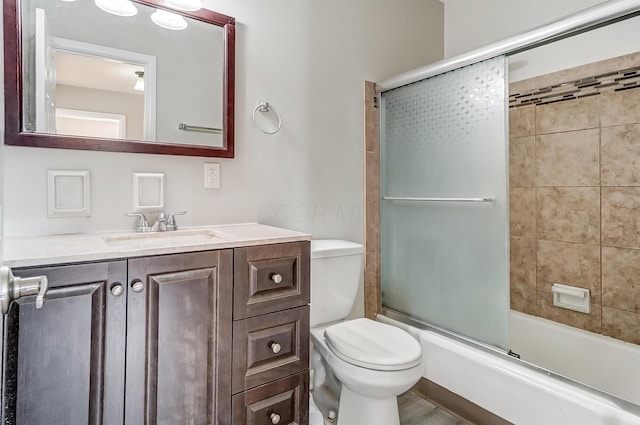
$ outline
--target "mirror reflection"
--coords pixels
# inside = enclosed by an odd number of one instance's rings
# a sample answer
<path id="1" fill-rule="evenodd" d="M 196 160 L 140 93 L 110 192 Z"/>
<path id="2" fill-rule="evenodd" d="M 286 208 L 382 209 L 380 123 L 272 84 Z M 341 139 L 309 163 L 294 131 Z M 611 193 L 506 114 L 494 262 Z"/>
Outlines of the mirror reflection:
<path id="1" fill-rule="evenodd" d="M 119 0 L 24 0 L 22 4 L 23 113 L 22 130 L 28 132 L 130 140 L 156 141 L 212 147 L 224 147 L 223 134 L 224 30 L 220 27 L 145 5 Z"/>

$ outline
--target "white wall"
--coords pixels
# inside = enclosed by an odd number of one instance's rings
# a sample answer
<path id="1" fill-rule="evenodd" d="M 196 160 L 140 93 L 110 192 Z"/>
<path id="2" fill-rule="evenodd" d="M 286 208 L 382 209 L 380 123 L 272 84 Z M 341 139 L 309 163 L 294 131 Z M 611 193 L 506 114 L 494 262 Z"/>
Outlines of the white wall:
<path id="1" fill-rule="evenodd" d="M 592 63 L 640 51 L 640 17 L 636 17 L 591 31 L 517 54 L 509 57 L 510 70 L 509 77 L 511 82 L 518 81 L 574 67 Z"/>
<path id="2" fill-rule="evenodd" d="M 275 2 L 223 0 L 209 6 L 237 18 L 236 63 L 236 159 L 220 160 L 222 188 L 218 190 L 203 190 L 203 163 L 213 159 L 13 147 L 5 148 L 5 236 L 11 236 L 125 229 L 132 229 L 134 220 L 123 215 L 132 208 L 132 172 L 162 172 L 166 173 L 166 206 L 169 211 L 187 209 L 188 215 L 179 218 L 182 225 L 258 221 L 313 233 L 317 237 L 337 237 L 362 241 L 363 168 L 363 129 L 362 96 L 364 80 L 381 80 L 440 58 L 442 54 L 442 5 L 434 0 L 403 0 L 401 5 L 384 0 L 314 1 L 284 0 Z M 92 216 L 88 218 L 48 219 L 46 215 L 46 169 L 86 169 L 92 172 Z M 275 136 L 262 135 L 251 123 L 251 113 L 258 101 L 270 101 L 283 115 L 283 129 Z"/>
<path id="3" fill-rule="evenodd" d="M 560 2 L 552 0 L 531 1 L 497 0 L 485 0 L 481 2 L 468 0 L 445 0 L 445 57 L 451 57 L 505 38 L 554 21 L 602 3 L 602 0 L 564 0 Z M 514 55 L 509 57 L 509 80 L 513 82 L 561 70 L 640 51 L 640 18 L 636 17 Z"/>
<path id="4" fill-rule="evenodd" d="M 543 0 L 534 2 L 521 0 L 483 0 L 482 2 L 469 0 L 443 0 L 445 4 L 445 56 L 449 57 L 469 51 L 510 36 L 541 26 L 602 3 L 602 0 L 564 0 L 560 2 L 552 0 Z M 509 80 L 513 82 L 561 70 L 640 51 L 640 17 L 636 17 L 514 55 L 509 57 Z"/>
<path id="5" fill-rule="evenodd" d="M 603 0 L 539 0 L 535 1 L 519 0 L 442 0 L 445 4 L 445 56 L 449 57 L 466 52 L 504 38 L 542 25 L 603 2 Z"/>

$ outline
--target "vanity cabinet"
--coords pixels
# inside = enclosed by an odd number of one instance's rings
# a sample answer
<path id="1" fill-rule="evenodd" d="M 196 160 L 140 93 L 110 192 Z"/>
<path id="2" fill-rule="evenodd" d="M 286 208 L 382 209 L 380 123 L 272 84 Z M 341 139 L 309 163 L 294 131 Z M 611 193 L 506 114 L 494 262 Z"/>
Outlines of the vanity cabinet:
<path id="1" fill-rule="evenodd" d="M 43 309 L 34 309 L 35 297 L 23 297 L 12 303 L 3 325 L 2 425 L 78 424 L 131 425 L 283 424 L 304 425 L 308 423 L 309 271 L 309 241 L 134 258 L 100 262 L 13 269 L 16 276 L 46 275 L 50 282 Z"/>

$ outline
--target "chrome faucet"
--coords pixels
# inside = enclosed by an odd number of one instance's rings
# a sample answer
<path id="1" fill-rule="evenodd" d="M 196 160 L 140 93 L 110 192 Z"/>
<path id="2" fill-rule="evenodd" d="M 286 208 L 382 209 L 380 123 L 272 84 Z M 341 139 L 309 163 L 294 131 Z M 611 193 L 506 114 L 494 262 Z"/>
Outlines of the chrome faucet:
<path id="1" fill-rule="evenodd" d="M 164 211 L 158 211 L 155 216 L 155 223 L 151 226 L 146 216 L 142 213 L 126 213 L 127 216 L 136 217 L 140 217 L 135 229 L 138 232 L 156 232 L 173 231 L 179 229 L 175 219 L 175 215 L 185 215 L 187 211 L 174 212 L 170 213 L 168 218 Z"/>
<path id="2" fill-rule="evenodd" d="M 166 223 L 166 216 L 164 212 L 165 211 L 161 211 L 157 213 L 156 212 L 155 220 L 156 220 L 153 226 L 152 227 L 152 232 L 162 232 L 167 230 Z"/>

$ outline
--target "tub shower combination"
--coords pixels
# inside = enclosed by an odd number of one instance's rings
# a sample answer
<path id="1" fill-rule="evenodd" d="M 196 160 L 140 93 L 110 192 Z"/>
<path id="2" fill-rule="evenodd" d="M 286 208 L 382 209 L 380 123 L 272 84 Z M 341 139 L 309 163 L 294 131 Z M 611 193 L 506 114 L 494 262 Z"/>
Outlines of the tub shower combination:
<path id="1" fill-rule="evenodd" d="M 623 425 L 640 424 L 640 347 L 532 316 L 509 310 L 509 243 L 508 191 L 507 94 L 508 56 L 563 37 L 638 14 L 640 0 L 612 0 L 561 21 L 377 84 L 380 119 L 380 274 L 383 308 L 377 319 L 406 329 L 422 343 L 425 369 L 423 377 L 517 425 L 564 424 Z M 520 360 L 507 352 L 520 354 Z"/>

